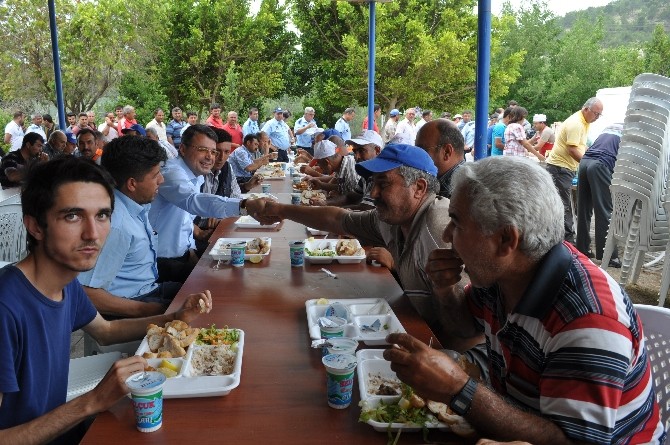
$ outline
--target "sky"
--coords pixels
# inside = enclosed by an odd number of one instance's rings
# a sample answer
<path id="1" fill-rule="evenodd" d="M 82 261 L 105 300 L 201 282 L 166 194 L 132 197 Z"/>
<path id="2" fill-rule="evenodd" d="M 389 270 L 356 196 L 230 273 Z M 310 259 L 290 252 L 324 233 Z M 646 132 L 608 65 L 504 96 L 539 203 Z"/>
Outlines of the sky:
<path id="1" fill-rule="evenodd" d="M 558 16 L 563 16 L 568 12 L 585 9 L 592 7 L 604 6 L 612 2 L 614 0 L 547 0 L 548 8 Z M 497 15 L 501 11 L 504 0 L 491 0 L 491 5 L 492 13 Z M 509 0 L 512 6 L 515 10 L 522 4 L 527 2 L 527 0 Z"/>

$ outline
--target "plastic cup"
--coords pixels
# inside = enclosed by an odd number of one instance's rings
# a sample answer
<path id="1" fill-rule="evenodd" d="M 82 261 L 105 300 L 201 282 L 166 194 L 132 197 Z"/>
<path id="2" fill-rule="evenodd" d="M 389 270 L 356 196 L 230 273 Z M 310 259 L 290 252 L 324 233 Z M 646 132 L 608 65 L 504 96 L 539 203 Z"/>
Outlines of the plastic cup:
<path id="1" fill-rule="evenodd" d="M 289 241 L 290 257 L 290 262 L 292 267 L 299 267 L 303 266 L 304 262 L 304 248 L 305 244 L 304 241 Z"/>
<path id="2" fill-rule="evenodd" d="M 294 166 L 290 166 L 289 169 L 289 173 L 292 177 L 295 173 L 295 168 Z"/>
<path id="3" fill-rule="evenodd" d="M 166 380 L 166 376 L 159 372 L 145 372 L 143 378 L 141 374 L 136 374 L 130 377 L 126 380 L 126 384 L 130 390 L 133 405 L 136 417 L 136 427 L 141 432 L 152 432 L 161 428 L 163 416 L 163 386 Z"/>
<path id="4" fill-rule="evenodd" d="M 301 203 L 301 193 L 291 193 L 291 203 L 294 205 L 300 205 Z"/>
<path id="5" fill-rule="evenodd" d="M 320 330 L 321 338 L 328 339 L 336 337 L 344 337 L 344 330 L 347 323 L 347 320 L 341 317 L 333 316 L 328 316 L 319 318 L 318 323 Z M 327 324 L 323 321 L 328 321 L 331 322 Z"/>
<path id="6" fill-rule="evenodd" d="M 271 184 L 267 183 L 262 183 L 264 184 L 261 184 L 262 189 L 262 193 L 270 193 L 271 188 Z"/>
<path id="7" fill-rule="evenodd" d="M 327 398 L 329 406 L 336 409 L 343 409 L 348 407 L 351 403 L 355 369 L 357 364 L 356 356 L 348 354 L 329 354 L 322 358 L 322 362 L 326 368 L 327 378 Z"/>
<path id="8" fill-rule="evenodd" d="M 294 185 L 298 185 L 301 181 L 302 178 L 298 175 L 292 175 L 292 184 Z"/>
<path id="9" fill-rule="evenodd" d="M 230 246 L 231 258 L 231 265 L 235 267 L 243 267 L 245 258 L 246 246 L 247 242 L 238 242 L 240 243 L 235 243 Z"/>
<path id="10" fill-rule="evenodd" d="M 322 348 L 323 356 L 330 354 L 342 354 L 355 355 L 356 350 L 359 344 L 355 339 L 341 337 L 339 338 L 336 337 L 328 339 L 328 342 L 332 344 L 332 347 Z"/>

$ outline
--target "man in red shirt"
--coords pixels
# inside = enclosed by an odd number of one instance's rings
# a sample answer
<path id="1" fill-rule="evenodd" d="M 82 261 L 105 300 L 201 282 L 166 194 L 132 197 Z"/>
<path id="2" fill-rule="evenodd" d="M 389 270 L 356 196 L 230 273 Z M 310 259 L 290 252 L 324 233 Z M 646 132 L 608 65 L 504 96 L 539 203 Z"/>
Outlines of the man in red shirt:
<path id="1" fill-rule="evenodd" d="M 210 116 L 207 118 L 206 123 L 208 126 L 212 126 L 217 128 L 224 129 L 224 124 L 221 118 L 221 106 L 217 103 L 212 103 L 210 107 Z"/>
<path id="2" fill-rule="evenodd" d="M 123 107 L 123 118 L 120 119 L 118 123 L 117 133 L 120 135 L 124 134 L 123 131 L 124 129 L 129 128 L 133 125 L 138 123 L 135 118 L 136 114 L 134 106 L 127 105 Z"/>
<path id="3" fill-rule="evenodd" d="M 222 128 L 231 135 L 232 139 L 232 151 L 243 144 L 243 133 L 242 126 L 238 122 L 238 114 L 234 111 L 230 111 L 227 116 L 227 121 Z"/>
<path id="4" fill-rule="evenodd" d="M 381 106 L 378 104 L 374 104 L 373 113 L 374 120 L 373 123 L 373 127 L 372 129 L 378 133 L 380 133 L 377 121 L 381 115 Z M 368 128 L 368 119 L 367 114 L 363 121 L 362 126 L 362 132 L 364 132 L 369 129 Z"/>

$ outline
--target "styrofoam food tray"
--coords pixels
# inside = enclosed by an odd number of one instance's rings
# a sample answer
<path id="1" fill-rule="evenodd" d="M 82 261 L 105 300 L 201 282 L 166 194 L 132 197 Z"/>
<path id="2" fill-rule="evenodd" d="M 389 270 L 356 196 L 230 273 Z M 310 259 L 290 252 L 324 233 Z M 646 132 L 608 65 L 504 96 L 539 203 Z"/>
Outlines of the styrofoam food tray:
<path id="1" fill-rule="evenodd" d="M 175 377 L 167 379 L 163 388 L 163 394 L 164 398 L 178 398 L 201 397 L 224 396 L 228 394 L 239 385 L 240 381 L 244 344 L 244 331 L 237 329 L 239 333 L 238 349 L 235 360 L 232 374 L 227 375 L 205 376 L 194 376 L 191 366 L 191 362 L 194 351 L 199 348 L 212 347 L 193 344 L 189 346 L 179 375 Z M 147 340 L 145 336 L 135 355 L 141 355 L 145 352 L 149 351 Z"/>
<path id="2" fill-rule="evenodd" d="M 287 174 L 284 168 L 281 175 L 278 174 L 279 170 L 275 170 L 274 168 L 267 168 L 261 167 L 255 173 L 263 175 L 263 180 L 281 180 L 285 179 Z"/>
<path id="3" fill-rule="evenodd" d="M 250 200 L 263 198 L 276 199 L 276 196 L 270 193 L 254 192 L 249 192 L 251 193 L 242 194 L 242 199 L 250 199 Z"/>
<path id="4" fill-rule="evenodd" d="M 399 320 L 386 300 L 378 298 L 363 298 L 359 299 L 329 299 L 328 304 L 322 305 L 317 304 L 317 299 L 306 300 L 306 309 L 309 332 L 312 339 L 320 339 L 321 335 L 317 320 L 325 314 L 326 310 L 330 304 L 339 303 L 345 307 L 347 312 L 346 316 L 347 322 L 344 331 L 344 337 L 362 341 L 367 345 L 384 345 L 388 344 L 385 339 L 388 334 L 398 332 L 406 332 Z M 378 332 L 362 331 L 361 325 L 370 325 L 379 318 L 382 326 Z"/>
<path id="5" fill-rule="evenodd" d="M 395 373 L 391 370 L 390 363 L 382 358 L 383 350 L 361 350 L 356 353 L 358 363 L 357 368 L 357 378 L 359 386 L 360 397 L 362 402 L 372 408 L 378 406 L 382 401 L 386 404 L 395 403 L 401 398 L 398 396 L 371 395 L 370 382 L 370 376 L 376 374 L 380 375 L 385 378 L 398 380 Z M 423 426 L 415 424 L 395 423 L 387 423 L 368 420 L 366 423 L 372 426 L 375 431 L 382 432 L 402 430 L 408 432 L 417 432 L 422 430 Z M 435 422 L 427 423 L 426 427 L 433 429 L 438 429 L 444 431 L 450 431 L 449 426 L 435 419 Z"/>
<path id="6" fill-rule="evenodd" d="M 250 242 L 255 238 L 219 238 L 208 254 L 215 260 L 226 260 L 230 259 L 230 249 L 229 244 L 242 242 L 243 241 Z M 269 244 L 270 250 L 265 253 L 254 253 L 256 254 L 245 253 L 245 259 L 248 260 L 253 257 L 257 256 L 266 257 L 271 252 L 271 238 L 267 237 L 260 237 Z"/>
<path id="7" fill-rule="evenodd" d="M 311 263 L 316 264 L 330 264 L 333 260 L 337 260 L 341 264 L 359 263 L 367 258 L 365 254 L 361 255 L 345 256 L 338 255 L 330 256 L 312 256 L 307 254 L 307 248 L 313 251 L 321 249 L 335 250 L 336 245 L 339 240 L 337 239 L 313 239 L 315 240 L 305 239 L 305 253 L 304 258 Z M 362 248 L 358 240 L 354 240 L 358 248 Z"/>
<path id="8" fill-rule="evenodd" d="M 250 228 L 254 229 L 265 228 L 276 228 L 279 222 L 269 225 L 263 225 L 252 217 L 247 215 L 241 217 L 233 224 L 239 228 Z"/>
<path id="9" fill-rule="evenodd" d="M 66 401 L 73 399 L 86 393 L 93 389 L 103 378 L 111 367 L 113 363 L 122 358 L 121 352 L 115 351 L 112 352 L 71 359 L 69 364 L 68 383 L 66 397 Z"/>

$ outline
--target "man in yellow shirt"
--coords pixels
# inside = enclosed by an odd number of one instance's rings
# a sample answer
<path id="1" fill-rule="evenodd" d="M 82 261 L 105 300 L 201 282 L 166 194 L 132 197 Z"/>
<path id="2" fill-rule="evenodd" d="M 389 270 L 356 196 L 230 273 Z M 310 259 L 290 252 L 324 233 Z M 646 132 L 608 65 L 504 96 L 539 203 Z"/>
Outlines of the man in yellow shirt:
<path id="1" fill-rule="evenodd" d="M 564 206 L 564 218 L 565 234 L 564 239 L 574 244 L 575 240 L 575 235 L 571 195 L 572 181 L 578 169 L 579 163 L 586 149 L 587 134 L 590 123 L 595 122 L 603 113 L 603 104 L 598 98 L 592 97 L 585 102 L 582 109 L 567 118 L 560 127 L 556 136 L 555 143 L 547 160 L 547 170 L 551 175 Z"/>

